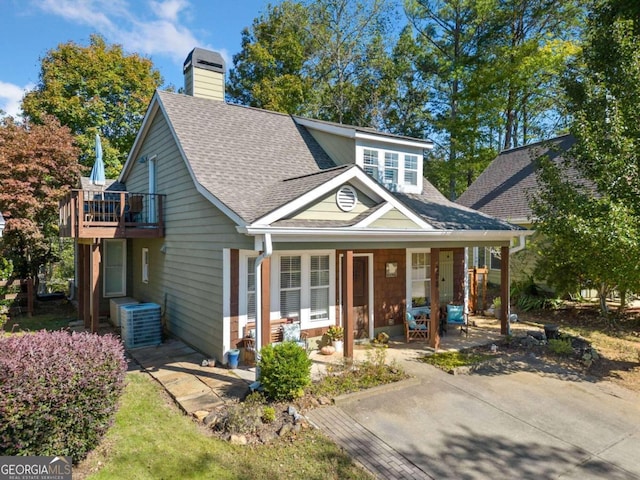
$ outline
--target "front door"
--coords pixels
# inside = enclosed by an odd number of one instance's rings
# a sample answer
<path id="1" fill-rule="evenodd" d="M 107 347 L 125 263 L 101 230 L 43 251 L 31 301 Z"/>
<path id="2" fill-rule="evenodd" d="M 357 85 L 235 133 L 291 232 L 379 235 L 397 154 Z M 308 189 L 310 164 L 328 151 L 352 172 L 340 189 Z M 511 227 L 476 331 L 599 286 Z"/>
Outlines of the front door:
<path id="1" fill-rule="evenodd" d="M 360 339 L 369 338 L 369 316 L 368 273 L 368 257 L 360 256 L 354 256 L 353 261 L 353 298 L 355 325 L 354 332 L 354 339 Z"/>

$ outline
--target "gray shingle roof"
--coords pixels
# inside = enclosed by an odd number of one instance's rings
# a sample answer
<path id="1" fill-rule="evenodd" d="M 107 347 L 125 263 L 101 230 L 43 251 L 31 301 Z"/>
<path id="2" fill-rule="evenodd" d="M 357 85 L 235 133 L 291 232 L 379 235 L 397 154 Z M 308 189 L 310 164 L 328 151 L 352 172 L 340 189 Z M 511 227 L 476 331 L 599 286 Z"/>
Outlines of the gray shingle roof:
<path id="1" fill-rule="evenodd" d="M 359 168 L 354 165 L 337 166 L 304 127 L 296 123 L 294 118 L 288 115 L 201 98 L 159 91 L 158 98 L 177 136 L 178 141 L 186 156 L 198 183 L 245 221 L 251 223 L 352 168 Z M 512 230 L 518 227 L 450 202 L 425 180 L 423 193 L 419 195 L 393 194 L 436 228 L 450 230 Z M 304 224 L 308 226 L 336 226 L 321 221 Z M 293 226 L 291 221 L 282 220 L 279 226 Z"/>
<path id="2" fill-rule="evenodd" d="M 455 203 L 448 200 L 431 184 L 425 179 L 422 194 L 412 194 L 394 193 L 403 203 L 424 219 L 428 223 L 437 229 L 448 230 L 500 230 L 504 231 L 521 230 L 518 226 Z"/>
<path id="3" fill-rule="evenodd" d="M 298 126 L 291 116 L 207 99 L 160 91 L 158 95 L 198 182 L 224 204 L 247 222 L 252 222 L 291 200 L 322 180 L 313 176 L 323 170 L 333 168 L 335 164 L 304 127 Z M 300 180 L 283 183 L 294 176 Z M 338 175 L 334 170 L 326 175 Z"/>
<path id="4" fill-rule="evenodd" d="M 525 219 L 531 217 L 530 198 L 539 190 L 535 164 L 535 160 L 540 157 L 546 155 L 555 162 L 560 163 L 563 155 L 575 142 L 574 136 L 565 135 L 550 140 L 504 151 L 498 155 L 465 192 L 457 199 L 457 203 L 496 217 L 504 219 Z M 575 179 L 578 175 L 574 168 L 565 170 L 568 176 Z"/>

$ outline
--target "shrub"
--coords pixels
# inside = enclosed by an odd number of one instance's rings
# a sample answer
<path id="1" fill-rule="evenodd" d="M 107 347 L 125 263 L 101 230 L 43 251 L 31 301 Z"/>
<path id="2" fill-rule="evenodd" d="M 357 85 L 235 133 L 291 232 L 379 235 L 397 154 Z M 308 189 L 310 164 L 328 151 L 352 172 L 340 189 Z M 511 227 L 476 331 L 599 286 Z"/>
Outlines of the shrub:
<path id="1" fill-rule="evenodd" d="M 572 345 L 570 338 L 560 338 L 556 339 L 549 339 L 548 344 L 550 349 L 554 354 L 564 356 L 568 356 L 574 353 Z"/>
<path id="2" fill-rule="evenodd" d="M 127 366 L 122 345 L 116 337 L 82 333 L 50 332 L 42 331 L 34 334 L 0 337 L 0 445 L 0 450 L 5 455 L 17 455 L 72 456 L 75 463 L 83 458 L 98 442 L 109 426 L 115 413 L 117 401 L 122 391 Z"/>
<path id="3" fill-rule="evenodd" d="M 275 408 L 271 406 L 266 406 L 264 407 L 263 408 L 262 417 L 262 421 L 267 424 L 275 422 L 276 416 Z"/>
<path id="4" fill-rule="evenodd" d="M 259 363 L 260 371 L 260 380 L 268 397 L 274 400 L 288 400 L 300 397 L 304 394 L 304 390 L 311 382 L 311 362 L 305 350 L 294 342 L 285 342 L 275 345 L 268 345 L 261 350 L 261 358 Z"/>

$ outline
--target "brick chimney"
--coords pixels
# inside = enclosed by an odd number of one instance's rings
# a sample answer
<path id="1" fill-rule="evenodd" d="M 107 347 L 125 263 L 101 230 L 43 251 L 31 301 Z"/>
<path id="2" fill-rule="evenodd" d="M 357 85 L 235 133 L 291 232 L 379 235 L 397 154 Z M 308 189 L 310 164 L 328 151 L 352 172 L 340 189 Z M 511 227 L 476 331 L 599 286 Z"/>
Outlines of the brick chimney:
<path id="1" fill-rule="evenodd" d="M 199 48 L 194 48 L 188 55 L 183 65 L 184 83 L 185 93 L 188 95 L 224 101 L 225 93 L 225 68 L 224 61 L 219 53 Z"/>

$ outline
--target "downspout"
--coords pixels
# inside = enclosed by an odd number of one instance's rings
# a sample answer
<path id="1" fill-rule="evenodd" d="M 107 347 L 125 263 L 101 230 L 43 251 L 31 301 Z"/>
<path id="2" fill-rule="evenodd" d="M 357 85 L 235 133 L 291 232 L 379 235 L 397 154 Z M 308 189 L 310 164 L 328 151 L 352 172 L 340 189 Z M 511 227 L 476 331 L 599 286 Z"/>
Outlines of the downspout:
<path id="1" fill-rule="evenodd" d="M 256 377 L 256 381 L 258 381 L 260 374 L 259 368 L 260 352 L 261 348 L 262 312 L 261 306 L 262 304 L 262 286 L 261 265 L 265 259 L 271 257 L 273 250 L 271 237 L 271 233 L 265 233 L 263 241 L 263 251 L 257 258 L 255 264 L 256 297 L 256 334 L 255 343 Z"/>
<path id="2" fill-rule="evenodd" d="M 519 244 L 518 245 L 514 247 L 510 247 L 510 252 L 509 250 L 510 255 L 518 252 L 522 250 L 526 247 L 526 236 L 522 235 L 518 238 L 520 238 Z"/>

